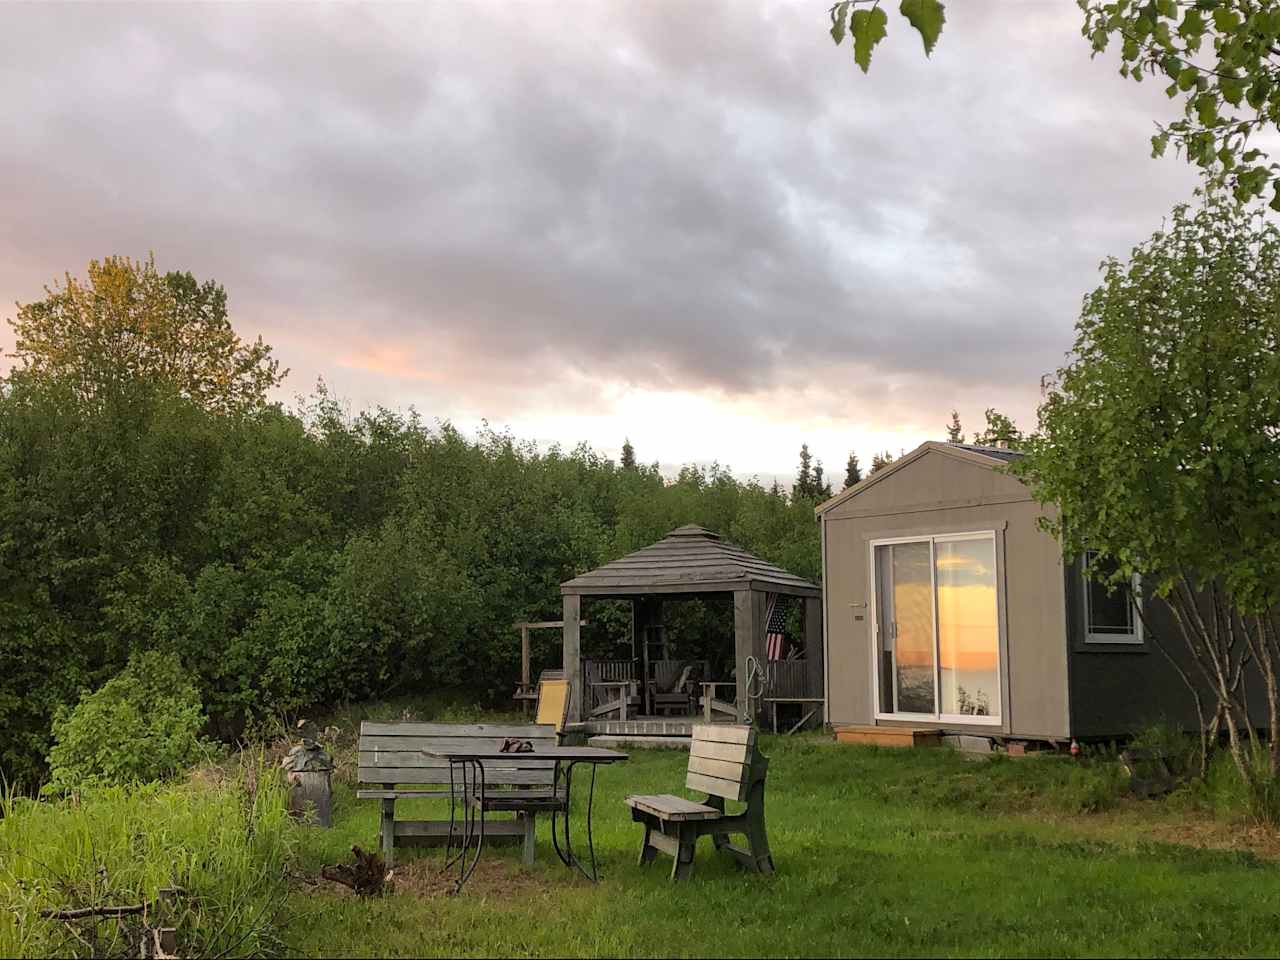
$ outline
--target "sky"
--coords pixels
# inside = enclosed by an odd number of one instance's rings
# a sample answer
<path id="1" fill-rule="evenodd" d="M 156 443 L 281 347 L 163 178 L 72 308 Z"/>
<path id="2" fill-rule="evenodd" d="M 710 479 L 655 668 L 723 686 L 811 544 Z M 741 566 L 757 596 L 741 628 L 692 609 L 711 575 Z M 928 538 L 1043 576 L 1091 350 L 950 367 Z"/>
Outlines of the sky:
<path id="1" fill-rule="evenodd" d="M 642 462 L 722 464 L 741 476 L 790 480 L 803 441 L 840 485 L 846 459 L 942 438 L 953 407 L 970 430 L 992 406 L 1033 427 L 1041 379 L 1063 363 L 1083 295 L 1096 286 L 1102 258 L 1127 255 L 1197 183 L 1194 171 L 1178 158 L 1149 159 L 1154 120 L 1174 118 L 1160 83 L 1123 81 L 1112 58 L 1091 59 L 1074 0 L 964 0 L 947 4 L 948 23 L 931 58 L 891 3 L 889 31 L 865 77 L 828 35 L 828 3 L 736 0 L 517 2 L 403 5 L 0 5 L 0 319 L 93 259 L 122 253 L 223 283 L 237 332 L 268 341 L 290 373 L 281 398 L 309 392 L 320 377 L 355 410 L 379 404 L 474 428 L 483 421 L 541 443 L 588 444 L 614 458 L 628 436 Z M 0 352 L 12 349 L 12 331 L 0 324 Z"/>

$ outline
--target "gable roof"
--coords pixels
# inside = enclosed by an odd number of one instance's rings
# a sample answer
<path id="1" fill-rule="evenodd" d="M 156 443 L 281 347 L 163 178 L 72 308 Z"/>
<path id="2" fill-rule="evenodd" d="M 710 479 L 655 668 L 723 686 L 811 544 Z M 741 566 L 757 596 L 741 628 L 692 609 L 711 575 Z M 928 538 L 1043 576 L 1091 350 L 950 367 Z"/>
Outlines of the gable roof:
<path id="1" fill-rule="evenodd" d="M 1009 448 L 947 442 L 927 441 L 882 469 L 815 507 L 815 513 L 818 517 L 886 479 L 904 467 L 930 453 L 937 453 L 990 469 L 994 469 L 1022 457 L 1024 453 Z"/>
<path id="2" fill-rule="evenodd" d="M 677 528 L 657 542 L 561 584 L 562 594 L 606 596 L 611 595 L 714 592 L 754 589 L 804 596 L 820 596 L 820 587 L 723 540 L 719 535 L 693 524 Z"/>

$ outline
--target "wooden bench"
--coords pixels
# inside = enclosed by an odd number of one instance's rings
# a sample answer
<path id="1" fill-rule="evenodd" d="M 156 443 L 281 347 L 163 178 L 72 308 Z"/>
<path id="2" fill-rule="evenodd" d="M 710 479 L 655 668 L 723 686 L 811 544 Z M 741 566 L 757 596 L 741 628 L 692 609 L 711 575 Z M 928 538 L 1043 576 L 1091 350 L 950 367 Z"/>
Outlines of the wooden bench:
<path id="1" fill-rule="evenodd" d="M 358 779 L 361 784 L 379 787 L 357 790 L 357 798 L 382 800 L 380 844 L 388 869 L 393 865 L 395 846 L 446 844 L 452 827 L 454 843 L 461 841 L 463 823 L 446 820 L 396 820 L 394 807 L 398 799 L 451 798 L 451 773 L 448 761 L 426 756 L 424 750 L 463 746 L 498 749 L 507 737 L 531 741 L 536 749 L 558 744 L 554 727 L 534 724 L 513 725 L 362 722 L 360 730 Z M 524 862 L 533 862 L 536 813 L 551 811 L 559 797 L 553 760 L 533 759 L 531 754 L 511 753 L 509 761 L 484 762 L 486 809 L 513 811 L 513 819 L 485 823 L 486 842 L 500 838 L 523 840 Z M 460 777 L 456 772 L 452 798 L 467 803 Z"/>
<path id="2" fill-rule="evenodd" d="M 685 879 L 691 874 L 697 838 L 711 834 L 716 849 L 729 853 L 743 866 L 756 872 L 773 873 L 774 867 L 768 843 L 764 812 L 764 790 L 768 761 L 756 748 L 754 731 L 750 726 L 694 724 L 685 788 L 708 794 L 704 803 L 670 795 L 632 796 L 625 799 L 635 821 L 644 825 L 645 831 L 639 861 L 642 865 L 653 862 L 659 850 L 673 857 L 671 879 Z M 726 801 L 746 802 L 745 810 L 732 815 L 726 811 Z M 730 844 L 730 834 L 745 835 L 747 849 Z"/>

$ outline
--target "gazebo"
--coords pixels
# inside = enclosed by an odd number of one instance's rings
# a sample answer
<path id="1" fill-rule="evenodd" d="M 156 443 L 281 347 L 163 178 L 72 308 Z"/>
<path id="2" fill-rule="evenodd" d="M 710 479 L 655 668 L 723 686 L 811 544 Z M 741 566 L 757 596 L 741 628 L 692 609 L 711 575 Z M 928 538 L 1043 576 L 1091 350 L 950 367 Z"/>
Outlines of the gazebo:
<path id="1" fill-rule="evenodd" d="M 570 721 L 584 720 L 583 697 L 590 662 L 581 658 L 580 625 L 583 599 L 626 599 L 632 602 L 633 673 L 638 667 L 640 675 L 624 678 L 648 685 L 655 664 L 665 659 L 667 646 L 662 614 L 663 600 L 692 599 L 694 595 L 727 595 L 733 598 L 736 676 L 734 705 L 739 722 L 747 719 L 752 711 L 747 688 L 748 658 L 754 657 L 770 680 L 764 698 L 822 706 L 823 688 L 821 588 L 724 540 L 719 535 L 693 524 L 673 530 L 658 542 L 563 583 L 563 666 L 571 684 Z M 803 658 L 770 662 L 766 648 L 766 617 L 771 595 L 801 598 L 803 605 Z M 657 662 L 648 655 L 655 646 L 660 654 Z"/>

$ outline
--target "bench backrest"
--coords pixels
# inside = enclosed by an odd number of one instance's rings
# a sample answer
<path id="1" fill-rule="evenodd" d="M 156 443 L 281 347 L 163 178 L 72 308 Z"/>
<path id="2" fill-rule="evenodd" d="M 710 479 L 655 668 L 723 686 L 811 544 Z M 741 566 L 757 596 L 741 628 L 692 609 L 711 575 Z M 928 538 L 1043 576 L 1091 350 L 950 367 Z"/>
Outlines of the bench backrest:
<path id="1" fill-rule="evenodd" d="M 427 785 L 447 787 L 451 782 L 449 761 L 425 755 L 424 750 L 458 746 L 498 749 L 506 738 L 530 740 L 536 749 L 557 745 L 555 727 L 533 724 L 499 725 L 401 722 L 397 723 L 362 722 L 360 731 L 358 780 L 367 784 Z M 497 786 L 552 786 L 554 779 L 554 760 L 532 759 L 533 754 L 512 753 L 510 761 L 484 761 L 486 788 Z"/>
<path id="2" fill-rule="evenodd" d="M 733 800 L 745 800 L 754 780 L 762 776 L 765 763 L 764 758 L 756 751 L 755 730 L 746 725 L 712 724 L 695 724 L 692 728 L 689 763 L 686 780 L 686 788 Z"/>

